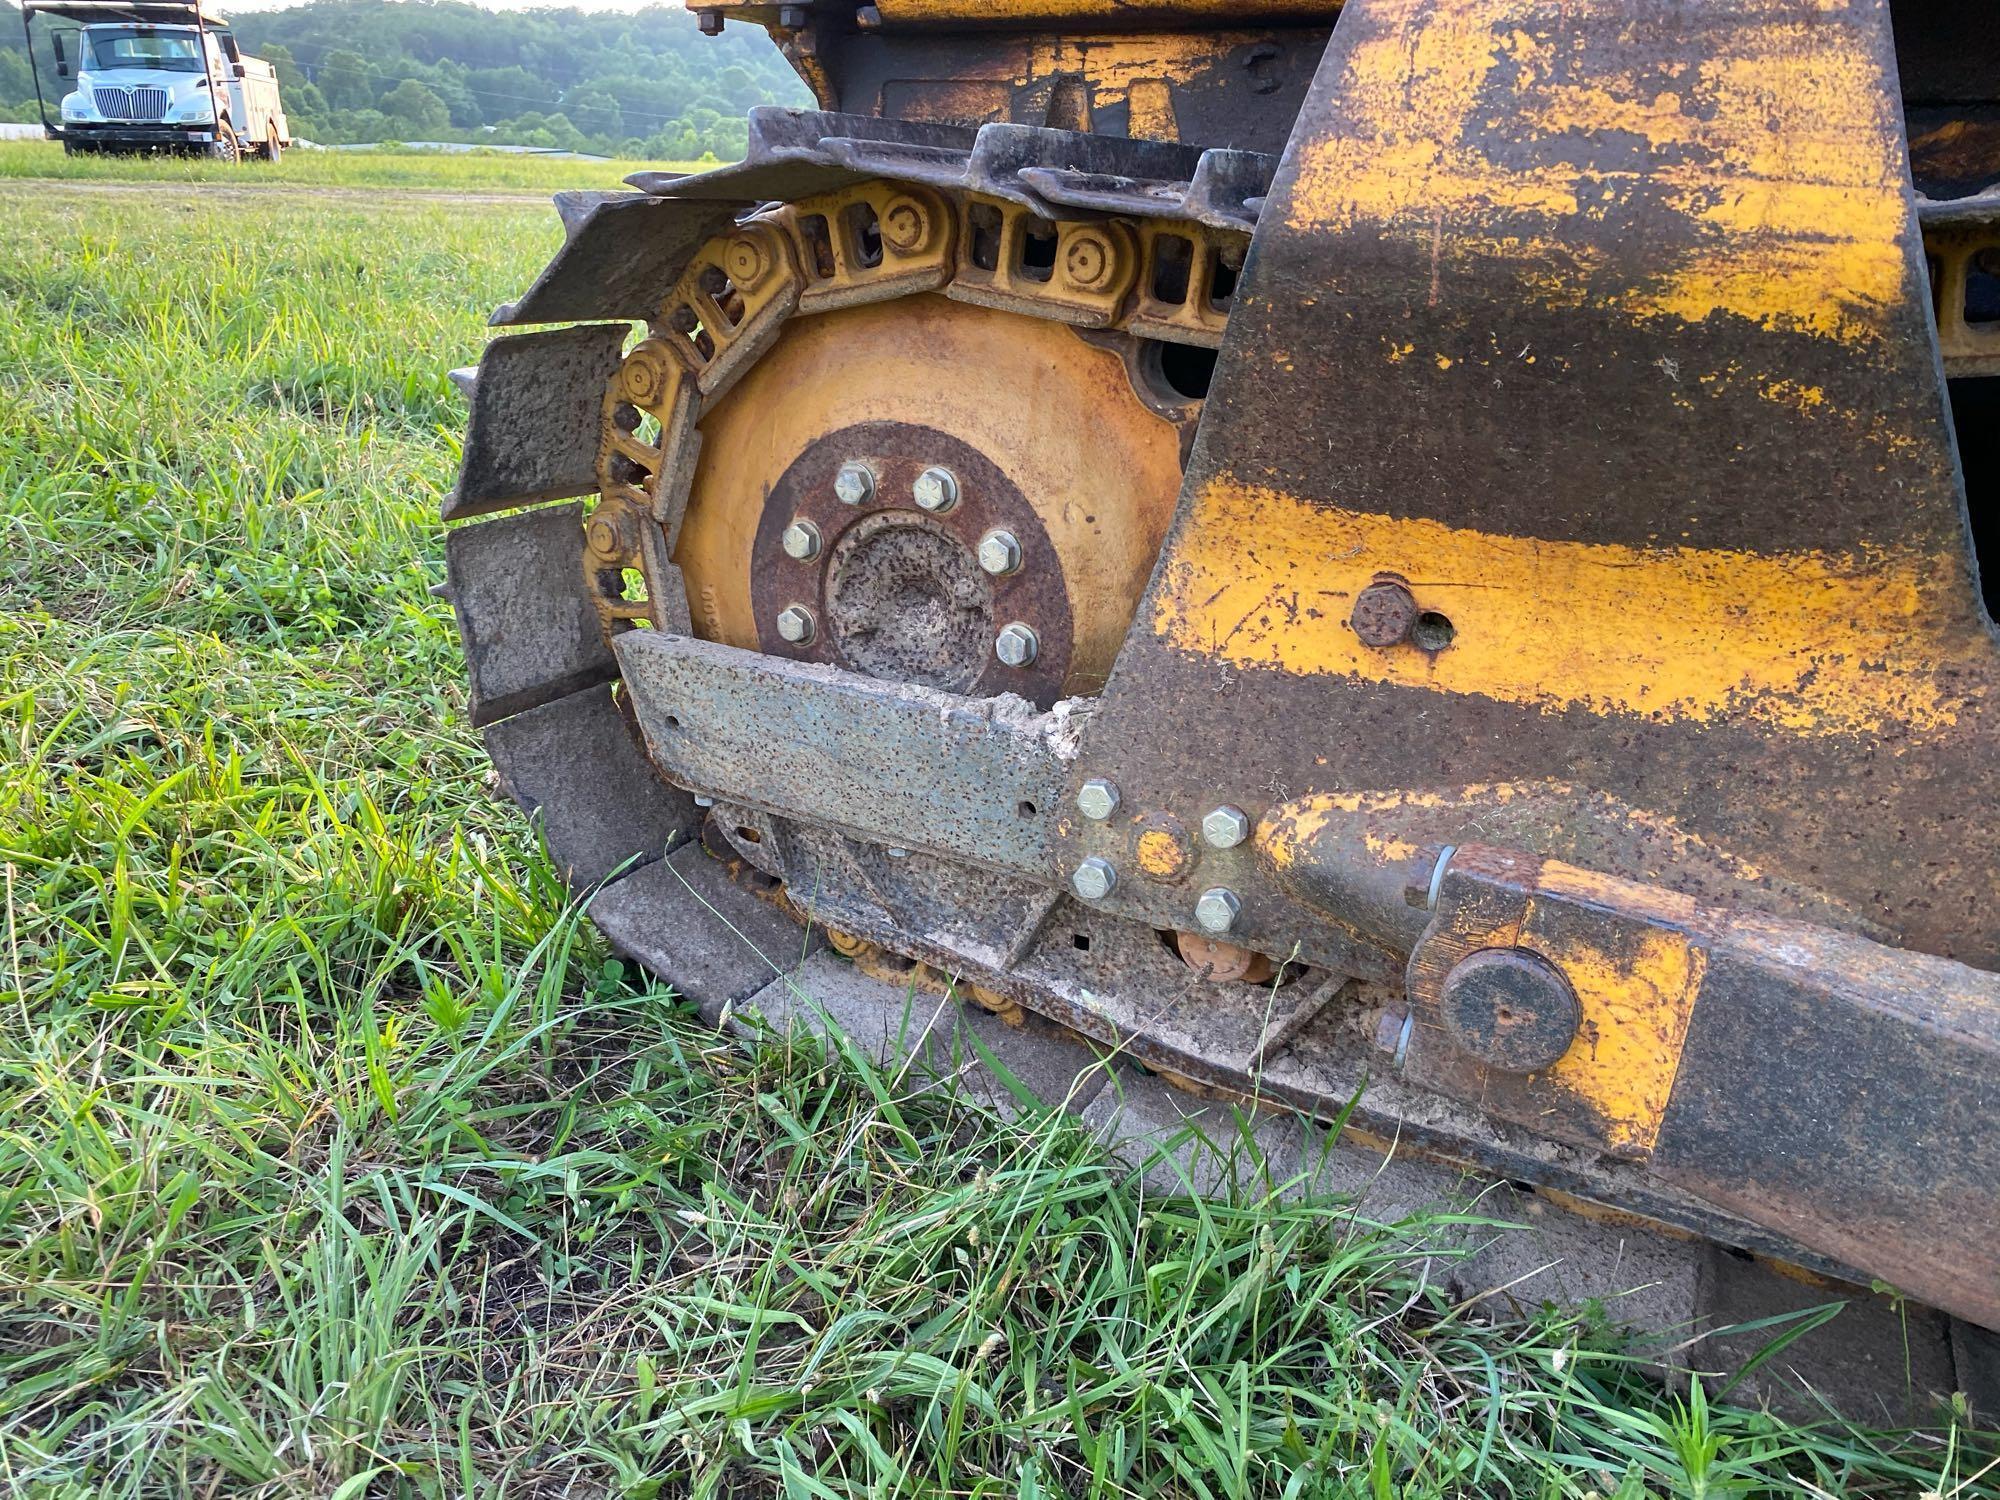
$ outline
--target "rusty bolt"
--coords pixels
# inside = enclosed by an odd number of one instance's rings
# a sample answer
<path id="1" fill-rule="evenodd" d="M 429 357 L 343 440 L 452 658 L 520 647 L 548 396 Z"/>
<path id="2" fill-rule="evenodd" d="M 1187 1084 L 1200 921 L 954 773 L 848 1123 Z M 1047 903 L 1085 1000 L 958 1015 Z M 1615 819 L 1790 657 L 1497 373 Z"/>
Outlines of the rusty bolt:
<path id="1" fill-rule="evenodd" d="M 602 511 L 592 517 L 586 529 L 586 537 L 590 549 L 600 557 L 620 558 L 632 551 L 624 522 L 626 518 L 621 507 L 610 515 Z"/>
<path id="2" fill-rule="evenodd" d="M 942 466 L 932 466 L 925 469 L 914 482 L 912 488 L 913 497 L 919 508 L 932 513 L 944 513 L 953 508 L 959 501 L 959 484 L 953 472 Z"/>
<path id="3" fill-rule="evenodd" d="M 1440 990 L 1439 1005 L 1445 1032 L 1462 1051 L 1487 1066 L 1511 1073 L 1534 1073 L 1550 1067 L 1568 1053 L 1581 1025 L 1581 1010 L 1574 992 L 1562 971 L 1538 955 L 1516 947 L 1478 950 L 1458 962 L 1447 975 Z"/>
<path id="4" fill-rule="evenodd" d="M 1005 625 L 997 635 L 994 648 L 996 657 L 1005 665 L 1015 668 L 1026 668 L 1036 660 L 1040 648 L 1037 633 L 1026 623 L 1015 621 Z"/>
<path id="5" fill-rule="evenodd" d="M 1212 934 L 1226 933 L 1234 927 L 1241 911 L 1241 901 L 1235 892 L 1225 887 L 1213 887 L 1204 891 L 1197 900 L 1195 907 L 1196 921 L 1203 931 Z"/>
<path id="6" fill-rule="evenodd" d="M 1105 778 L 1092 778 L 1085 781 L 1077 793 L 1076 804 L 1080 812 L 1087 818 L 1097 821 L 1107 820 L 1116 810 L 1120 801 L 1120 793 L 1115 784 Z"/>
<path id="7" fill-rule="evenodd" d="M 865 503 L 872 497 L 876 478 L 868 465 L 857 462 L 850 462 L 842 465 L 836 475 L 833 486 L 836 497 L 844 504 L 857 506 Z"/>
<path id="8" fill-rule="evenodd" d="M 817 526 L 809 520 L 795 519 L 782 533 L 781 544 L 786 555 L 798 561 L 811 561 L 819 554 L 821 547 L 821 535 Z"/>
<path id="9" fill-rule="evenodd" d="M 898 253 L 912 255 L 922 252 L 928 245 L 932 236 L 931 216 L 923 204 L 912 197 L 896 197 L 888 204 L 879 221 L 884 242 Z"/>
<path id="10" fill-rule="evenodd" d="M 724 255 L 724 265 L 733 284 L 742 291 L 754 290 L 764 279 L 770 268 L 770 258 L 765 249 L 755 238 L 741 236 L 731 241 Z"/>
<path id="11" fill-rule="evenodd" d="M 613 425 L 619 430 L 629 434 L 637 431 L 642 421 L 642 413 L 634 406 L 627 402 L 620 402 L 613 408 L 612 419 Z"/>
<path id="12" fill-rule="evenodd" d="M 1251 823 L 1247 814 L 1233 805 L 1222 805 L 1213 809 L 1204 816 L 1201 826 L 1204 840 L 1212 847 L 1219 849 L 1232 848 L 1244 842 L 1250 835 Z"/>
<path id="13" fill-rule="evenodd" d="M 1081 862 L 1072 877 L 1072 887 L 1080 898 L 1093 901 L 1101 900 L 1108 896 L 1117 885 L 1117 871 L 1107 860 L 1097 856 L 1089 856 Z"/>
<path id="14" fill-rule="evenodd" d="M 1379 579 L 1362 589 L 1356 598 L 1349 621 L 1363 644 L 1379 649 L 1391 647 L 1407 639 L 1416 621 L 1418 612 L 1416 602 L 1408 587 L 1399 580 Z"/>
<path id="15" fill-rule="evenodd" d="M 1066 242 L 1063 252 L 1063 267 L 1066 279 L 1080 290 L 1091 291 L 1100 289 L 1111 281 L 1115 268 L 1115 254 L 1110 242 L 1096 231 L 1085 229 L 1072 232 Z"/>
<path id="16" fill-rule="evenodd" d="M 802 605 L 794 604 L 788 606 L 778 614 L 776 623 L 778 633 L 783 640 L 794 645 L 807 645 L 813 640 L 816 630 L 815 620 L 810 610 Z"/>
<path id="17" fill-rule="evenodd" d="M 997 577 L 1015 573 L 1022 565 L 1023 555 L 1019 540 L 1010 532 L 1000 528 L 987 533 L 982 539 L 977 550 L 978 562 L 984 571 Z"/>

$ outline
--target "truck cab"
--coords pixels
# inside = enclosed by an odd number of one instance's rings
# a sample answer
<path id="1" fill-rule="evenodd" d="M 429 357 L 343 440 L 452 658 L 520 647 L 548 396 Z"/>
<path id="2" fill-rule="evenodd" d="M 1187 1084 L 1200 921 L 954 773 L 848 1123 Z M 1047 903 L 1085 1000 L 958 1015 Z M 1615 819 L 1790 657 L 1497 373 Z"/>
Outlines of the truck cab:
<path id="1" fill-rule="evenodd" d="M 43 122 L 69 152 L 173 150 L 197 152 L 231 160 L 253 155 L 274 161 L 292 140 L 270 64 L 242 54 L 222 17 L 193 3 L 115 3 L 111 0 L 30 0 L 23 17 L 29 27 L 38 15 L 81 23 L 51 32 L 55 76 L 75 83 L 59 102 L 59 123 Z"/>

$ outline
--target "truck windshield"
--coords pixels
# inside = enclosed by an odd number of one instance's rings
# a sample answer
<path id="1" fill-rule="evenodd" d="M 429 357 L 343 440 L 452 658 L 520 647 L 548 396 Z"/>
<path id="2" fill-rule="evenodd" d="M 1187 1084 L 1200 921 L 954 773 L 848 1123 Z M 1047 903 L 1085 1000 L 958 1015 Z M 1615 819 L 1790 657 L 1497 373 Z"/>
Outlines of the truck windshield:
<path id="1" fill-rule="evenodd" d="M 188 72 L 202 72 L 201 58 L 194 33 L 183 30 L 159 30 L 143 27 L 91 27 L 86 30 L 95 69 L 100 70 L 127 68 Z"/>

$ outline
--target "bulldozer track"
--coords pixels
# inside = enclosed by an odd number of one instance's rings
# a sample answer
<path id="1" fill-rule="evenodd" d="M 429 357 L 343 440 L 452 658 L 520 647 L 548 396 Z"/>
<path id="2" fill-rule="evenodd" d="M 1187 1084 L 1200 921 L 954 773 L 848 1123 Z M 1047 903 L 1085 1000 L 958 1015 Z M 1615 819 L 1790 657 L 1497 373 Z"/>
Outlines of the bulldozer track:
<path id="1" fill-rule="evenodd" d="M 1399 972 L 1366 948 L 1301 954 L 1219 993 L 1215 966 L 1240 951 L 1222 943 L 1195 969 L 1151 928 L 1002 872 L 1050 857 L 1039 814 L 1068 795 L 1063 726 L 1011 705 L 972 707 L 924 686 L 848 684 L 841 722 L 813 725 L 762 695 L 790 683 L 795 703 L 833 686 L 823 621 L 753 641 L 755 671 L 714 641 L 721 617 L 676 563 L 703 454 L 702 424 L 803 319 L 927 297 L 1058 324 L 1120 352 L 1143 404 L 1147 349 L 1217 347 L 1278 163 L 1258 154 L 1098 139 L 1015 125 L 968 131 L 838 115 L 759 115 L 744 163 L 696 178 L 638 177 L 638 195 L 572 195 L 559 202 L 570 236 L 561 254 L 497 325 L 608 321 L 498 339 L 470 386 L 473 428 L 447 520 L 521 509 L 520 515 L 452 532 L 449 585 L 472 665 L 472 708 L 506 784 L 543 830 L 610 940 L 696 1001 L 718 1024 L 751 1010 L 811 1023 L 830 1011 L 855 1034 L 907 1043 L 913 993 L 1037 1077 L 1036 1092 L 1117 1130 L 1107 1098 L 1139 1097 L 1146 1139 L 1184 1112 L 1160 1092 L 1163 1079 L 1214 1103 L 1247 1104 L 1284 1122 L 1352 1112 L 1345 1139 L 1388 1151 L 1391 1166 L 1333 1174 L 1347 1188 L 1383 1175 L 1425 1198 L 1506 1184 L 1571 1278 L 1549 1284 L 1562 1299 L 1629 1291 L 1633 1268 L 1667 1293 L 1631 1307 L 1638 1322 L 1684 1334 L 1846 1300 L 1856 1311 L 1836 1337 L 1809 1336 L 1787 1354 L 1804 1376 L 1861 1410 L 1895 1384 L 1908 1339 L 1916 1388 L 1995 1400 L 2000 1345 L 1976 1325 L 1867 1292 L 1854 1266 L 1650 1177 L 1642 1155 L 1544 1141 L 1379 1073 L 1408 1043 Z M 1919 205 L 1946 369 L 1966 374 L 2000 370 L 1991 326 L 1968 312 L 1968 267 L 2000 245 L 2000 195 Z M 883 747 L 906 754 L 927 721 L 975 757 L 956 768 L 1021 816 L 983 824 L 935 801 Z M 1705 891 L 1821 915 L 1815 892 L 1743 879 L 1720 859 L 1698 875 Z M 914 849 L 886 845 L 852 815 L 871 797 L 905 796 Z M 787 556 L 819 560 L 821 522 L 788 501 Z M 1155 413 L 1192 431 L 1199 399 L 1166 400 L 1150 387 Z M 1061 674 L 1019 681 L 1042 710 L 1063 699 Z M 1724 1365 L 1755 1350 L 1724 1336 L 1697 1347 Z M 1158 826 L 1152 848 L 1171 864 L 1189 830 Z M 695 702 L 707 711 L 697 734 L 667 708 Z M 820 783 L 803 809 L 796 790 L 808 765 Z M 649 335 L 627 349 L 630 319 L 645 319 Z M 1710 859 L 1695 840 L 1680 842 L 1677 858 Z M 1408 630 L 1388 599 L 1384 632 Z"/>

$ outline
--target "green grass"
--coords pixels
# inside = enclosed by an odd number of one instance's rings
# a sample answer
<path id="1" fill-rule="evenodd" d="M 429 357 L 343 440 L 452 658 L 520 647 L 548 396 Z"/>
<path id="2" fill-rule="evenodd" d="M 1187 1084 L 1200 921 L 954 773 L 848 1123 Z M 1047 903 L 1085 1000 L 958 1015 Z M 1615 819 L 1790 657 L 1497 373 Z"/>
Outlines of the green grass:
<path id="1" fill-rule="evenodd" d="M 515 192 L 544 194 L 563 189 L 617 189 L 626 175 L 639 170 L 693 171 L 715 163 L 569 160 L 530 155 L 485 152 L 454 154 L 413 151 L 290 151 L 274 166 L 257 161 L 229 164 L 196 157 L 153 155 L 90 155 L 66 158 L 59 143 L 42 141 L 0 141 L 0 179 L 55 178 L 92 182 L 213 183 L 241 186 L 280 184 L 310 187 L 423 189 L 442 192 Z"/>
<path id="2" fill-rule="evenodd" d="M 1950 1423 L 1907 1435 L 1805 1427 L 1653 1389 L 1591 1320 L 1552 1312 L 1487 1326 L 1451 1309 L 1421 1258 L 1438 1222 L 1373 1225 L 1339 1202 L 1146 1197 L 1072 1122 L 998 1119 L 953 1092 L 802 1041 L 723 1042 L 657 986 L 609 961 L 496 791 L 464 714 L 434 518 L 462 418 L 442 372 L 477 355 L 487 309 L 519 291 L 560 236 L 546 209 L 382 196 L 375 202 L 79 194 L 0 184 L 0 1084 L 0 1492 L 19 1496 L 1104 1495 L 1231 1497 L 1998 1495 L 1988 1441 Z"/>

